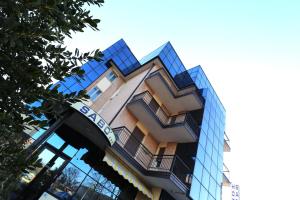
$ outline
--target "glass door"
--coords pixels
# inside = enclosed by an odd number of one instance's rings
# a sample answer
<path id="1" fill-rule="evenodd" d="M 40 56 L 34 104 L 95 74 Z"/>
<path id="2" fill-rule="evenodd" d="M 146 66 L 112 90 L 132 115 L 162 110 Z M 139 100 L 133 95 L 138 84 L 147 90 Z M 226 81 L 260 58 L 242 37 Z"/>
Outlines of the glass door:
<path id="1" fill-rule="evenodd" d="M 37 163 L 35 163 L 36 167 L 31 167 L 26 170 L 27 172 L 21 178 L 21 182 L 26 185 L 22 195 L 21 199 L 31 200 L 38 199 L 44 191 L 45 191 L 66 165 L 70 159 L 69 157 L 61 153 L 56 149 L 52 146 L 45 142 L 37 154 Z M 66 145 L 63 145 L 61 149 L 65 149 Z"/>
<path id="2" fill-rule="evenodd" d="M 46 192 L 50 186 L 56 179 L 61 173 L 67 165 L 73 156 L 77 153 L 78 149 L 75 148 L 69 144 L 57 134 L 53 133 L 36 151 L 33 156 L 36 160 L 34 166 L 28 167 L 20 177 L 20 191 L 18 199 L 23 200 L 34 200 L 41 199 L 54 200 L 56 199 Z"/>

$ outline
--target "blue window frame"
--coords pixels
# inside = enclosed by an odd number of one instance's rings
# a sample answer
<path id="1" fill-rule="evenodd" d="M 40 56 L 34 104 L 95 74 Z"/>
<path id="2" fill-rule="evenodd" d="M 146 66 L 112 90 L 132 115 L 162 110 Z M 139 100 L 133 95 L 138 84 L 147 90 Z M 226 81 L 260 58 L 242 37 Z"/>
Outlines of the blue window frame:
<path id="1" fill-rule="evenodd" d="M 112 82 L 117 78 L 117 76 L 112 70 L 111 73 L 110 71 L 106 77 Z"/>
<path id="2" fill-rule="evenodd" d="M 93 87 L 90 91 L 89 90 L 87 94 L 89 95 L 91 100 L 94 101 L 99 97 L 102 92 L 96 85 L 95 87 Z"/>

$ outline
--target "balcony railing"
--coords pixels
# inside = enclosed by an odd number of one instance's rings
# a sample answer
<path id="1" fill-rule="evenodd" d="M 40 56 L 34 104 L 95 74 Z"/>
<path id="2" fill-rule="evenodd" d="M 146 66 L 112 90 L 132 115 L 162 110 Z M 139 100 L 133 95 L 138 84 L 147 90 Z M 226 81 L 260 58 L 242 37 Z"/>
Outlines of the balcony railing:
<path id="1" fill-rule="evenodd" d="M 147 148 L 136 139 L 126 127 L 122 127 L 118 128 L 112 129 L 115 134 L 116 138 L 116 143 L 120 146 L 132 157 L 142 166 L 146 169 L 147 169 L 152 159 L 153 155 Z M 137 151 L 133 152 L 129 149 L 130 147 L 125 146 L 129 140 L 129 137 L 131 140 L 131 146 L 136 146 Z"/>
<path id="2" fill-rule="evenodd" d="M 228 168 L 224 163 L 223 166 L 223 185 L 226 186 L 230 185 L 230 172 Z"/>
<path id="3" fill-rule="evenodd" d="M 224 133 L 224 152 L 230 152 L 231 151 L 230 142 L 230 141 L 225 131 Z"/>
<path id="4" fill-rule="evenodd" d="M 137 100 L 142 100 L 159 120 L 162 124 L 162 125 L 166 127 L 175 125 L 179 124 L 183 124 L 187 126 L 197 135 L 198 135 L 198 128 L 197 124 L 190 114 L 189 113 L 185 113 L 177 115 L 172 116 L 168 116 L 161 107 L 152 106 L 151 101 L 155 101 L 156 105 L 157 103 L 155 100 L 148 91 L 146 91 L 139 94 L 135 95 L 131 101 L 132 102 L 139 101 Z"/>
<path id="5" fill-rule="evenodd" d="M 228 145 L 230 141 L 225 131 L 224 134 L 224 139 L 227 143 L 228 141 Z"/>
<path id="6" fill-rule="evenodd" d="M 131 157 L 141 166 L 147 171 L 158 172 L 166 172 L 174 174 L 181 182 L 187 186 L 190 184 L 187 181 L 191 173 L 190 169 L 179 156 L 175 155 L 155 155 L 150 152 L 140 141 L 136 139 L 126 127 L 121 127 L 113 129 L 116 136 L 116 144 L 118 145 Z M 136 146 L 136 151 L 132 152 L 132 146 Z M 126 146 L 126 145 L 130 138 L 130 146 Z"/>

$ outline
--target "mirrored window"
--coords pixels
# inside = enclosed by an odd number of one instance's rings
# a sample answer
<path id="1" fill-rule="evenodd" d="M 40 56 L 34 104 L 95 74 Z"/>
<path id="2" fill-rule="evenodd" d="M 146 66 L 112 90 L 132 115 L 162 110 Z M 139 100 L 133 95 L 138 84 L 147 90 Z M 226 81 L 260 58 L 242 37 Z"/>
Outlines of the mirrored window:
<path id="1" fill-rule="evenodd" d="M 77 153 L 73 158 L 71 161 L 71 163 L 72 163 L 81 170 L 85 172 L 86 173 L 88 173 L 90 171 L 91 167 L 87 164 L 86 164 L 84 160 L 82 160 L 82 156 L 88 152 L 88 150 L 86 149 L 80 149 Z"/>
<path id="2" fill-rule="evenodd" d="M 61 148 L 62 146 L 65 142 L 64 140 L 55 133 L 52 135 L 51 135 L 47 141 L 47 143 L 51 145 L 57 149 Z"/>
<path id="3" fill-rule="evenodd" d="M 76 167 L 70 163 L 69 163 L 63 171 L 62 173 L 51 186 L 49 190 L 51 193 L 58 197 L 62 199 L 67 199 L 71 198 L 72 195 L 74 195 L 77 189 L 85 177 L 86 175 L 80 170 Z"/>

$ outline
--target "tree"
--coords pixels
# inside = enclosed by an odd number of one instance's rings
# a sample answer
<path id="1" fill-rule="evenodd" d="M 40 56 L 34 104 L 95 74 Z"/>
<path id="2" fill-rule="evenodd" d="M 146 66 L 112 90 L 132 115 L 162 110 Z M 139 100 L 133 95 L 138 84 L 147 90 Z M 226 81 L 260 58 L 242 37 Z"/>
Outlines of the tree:
<path id="1" fill-rule="evenodd" d="M 47 120 L 41 120 L 43 115 L 49 115 L 57 117 L 53 109 L 60 104 L 68 104 L 79 101 L 87 97 L 84 91 L 77 93 L 72 93 L 67 95 L 60 93 L 57 89 L 59 85 L 50 89 L 53 80 L 61 80 L 65 77 L 76 75 L 82 76 L 83 72 L 78 65 L 83 62 L 90 59 L 100 60 L 101 53 L 97 50 L 91 53 L 80 53 L 77 48 L 74 53 L 67 50 L 64 44 L 65 37 L 71 37 L 71 34 L 77 32 L 83 32 L 84 28 L 89 27 L 94 30 L 98 30 L 97 26 L 100 20 L 94 19 L 86 8 L 87 6 L 101 6 L 104 0 L 0 0 L 0 111 L 0 194 L 3 196 L 13 189 L 13 184 L 16 180 L 18 176 L 27 164 L 25 159 L 26 155 L 24 148 L 27 139 L 23 137 L 22 132 L 27 125 L 34 125 L 42 127 L 47 123 Z M 29 106 L 36 101 L 42 102 L 39 106 L 35 107 Z"/>
<path id="2" fill-rule="evenodd" d="M 77 188 L 79 183 L 80 183 L 77 179 L 79 175 L 80 172 L 79 171 L 77 168 L 70 167 L 65 169 L 64 169 L 63 173 L 60 176 L 57 181 L 60 185 L 58 186 L 62 187 L 66 187 L 70 188 L 74 190 Z M 61 188 L 62 190 L 64 189 L 62 188 Z"/>

